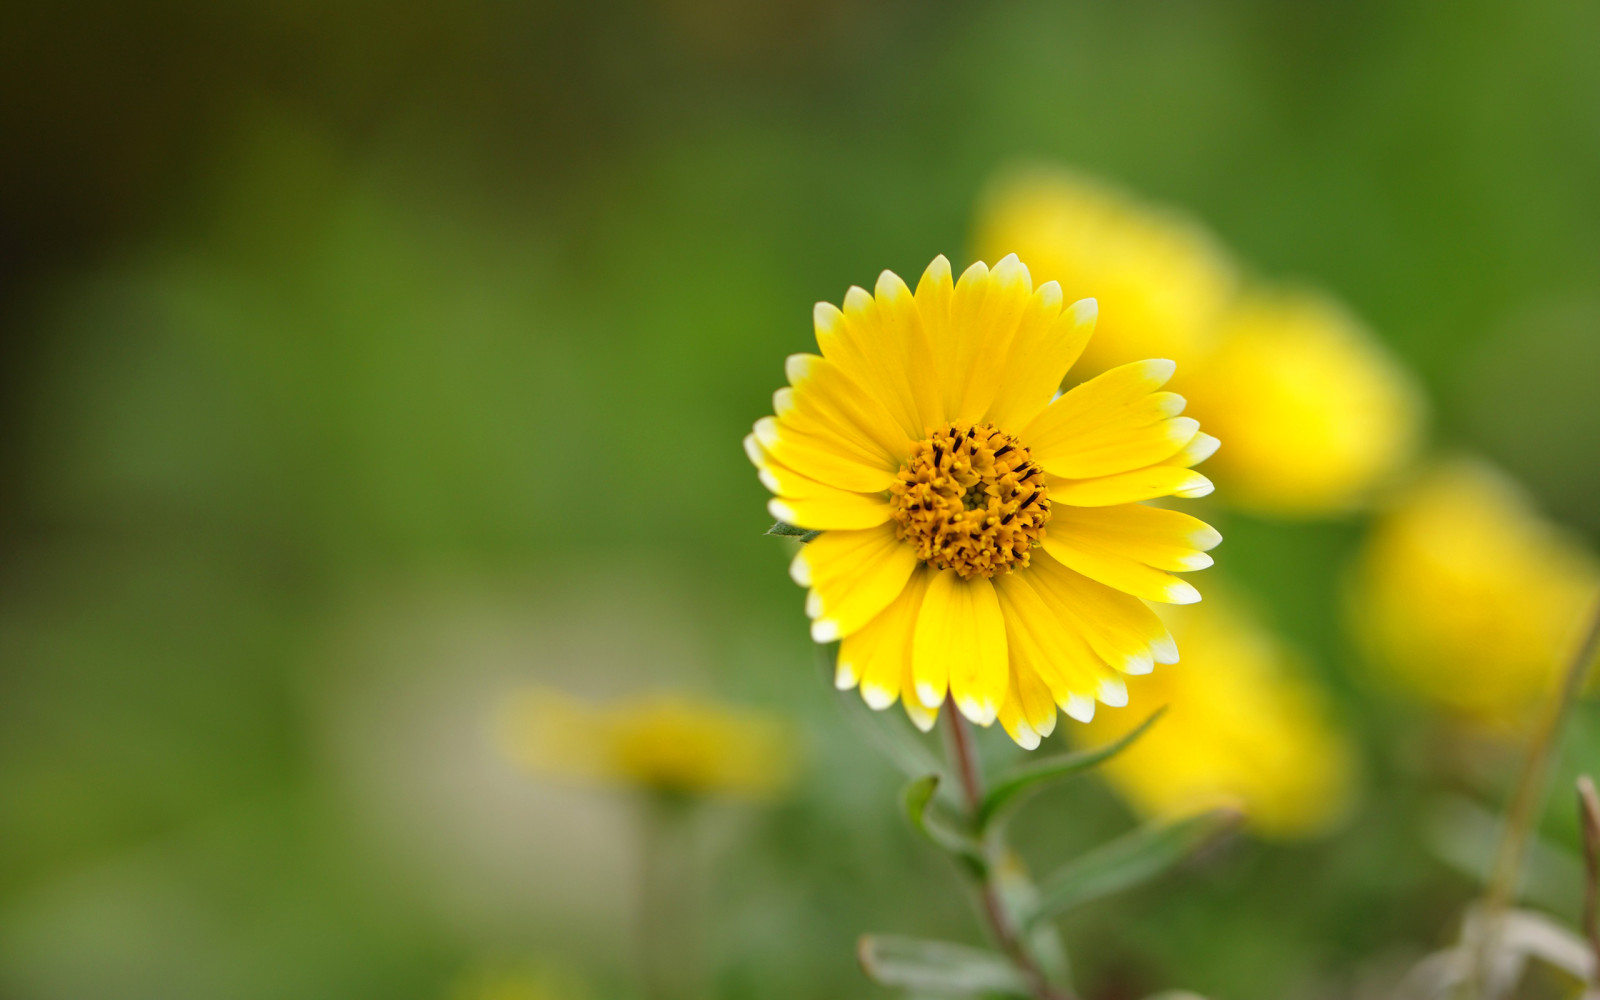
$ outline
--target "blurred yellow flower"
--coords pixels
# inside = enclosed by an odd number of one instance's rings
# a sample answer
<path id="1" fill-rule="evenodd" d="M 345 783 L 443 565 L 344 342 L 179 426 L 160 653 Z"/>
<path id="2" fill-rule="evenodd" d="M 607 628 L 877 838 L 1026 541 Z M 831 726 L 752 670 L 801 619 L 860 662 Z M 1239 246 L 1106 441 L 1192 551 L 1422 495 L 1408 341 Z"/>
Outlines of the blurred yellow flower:
<path id="1" fill-rule="evenodd" d="M 792 780 L 797 760 L 793 733 L 779 720 L 763 712 L 670 695 L 655 695 L 607 705 L 594 705 L 554 690 L 539 689 L 518 696 L 504 707 L 498 730 L 502 745 L 513 760 L 534 772 L 605 783 L 632 785 L 665 792 L 714 794 L 750 798 L 770 797 L 784 789 Z"/>
<path id="2" fill-rule="evenodd" d="M 1154 818 L 1171 819 L 1223 804 L 1242 808 L 1255 832 L 1271 838 L 1292 838 L 1322 832 L 1341 816 L 1351 797 L 1354 769 L 1352 752 L 1344 734 L 1329 721 L 1320 692 L 1302 673 L 1292 652 L 1235 604 L 1213 596 L 1204 607 L 1171 612 L 1166 617 L 1183 649 L 1182 661 L 1129 684 L 1129 706 L 1116 712 L 1100 713 L 1077 741 L 1089 745 L 1113 741 L 1131 730 L 1162 705 L 1168 709 L 1161 719 L 1140 739 L 1102 767 L 1109 781 L 1136 809 Z"/>
<path id="3" fill-rule="evenodd" d="M 942 255 L 927 268 L 914 294 L 893 272 L 882 272 L 874 294 L 851 287 L 842 310 L 821 302 L 813 315 L 821 354 L 788 358 L 789 385 L 774 394 L 775 416 L 759 420 L 744 445 L 774 497 L 768 508 L 781 522 L 822 532 L 795 556 L 790 575 L 808 590 L 807 609 L 815 642 L 841 640 L 835 680 L 842 689 L 859 685 L 866 703 L 881 710 L 899 699 L 918 726 L 930 727 L 947 696 L 964 716 L 983 726 L 999 721 L 1017 743 L 1031 749 L 1055 727 L 1057 708 L 1086 721 L 1097 702 L 1124 704 L 1124 675 L 1141 674 L 1178 657 L 1170 635 L 1144 601 L 1198 602 L 1198 591 L 1173 573 L 1208 567 L 1220 534 L 1192 516 L 1142 503 L 1160 497 L 1205 495 L 1212 485 L 1191 467 L 1211 454 L 1217 442 L 1181 413 L 1185 400 L 1161 389 L 1175 371 L 1170 360 L 1125 364 L 1056 397 L 1058 386 L 1087 344 L 1097 315 L 1093 299 L 1067 305 L 1055 281 L 1034 288 L 1029 270 L 1013 254 L 990 268 L 976 262 L 956 280 Z"/>
<path id="4" fill-rule="evenodd" d="M 1374 486 L 1397 472 L 1415 456 L 1423 412 L 1420 394 L 1410 377 L 1354 318 L 1329 300 L 1305 292 L 1243 297 L 1226 313 L 1215 348 L 1204 362 L 1190 392 L 1191 405 L 1227 443 L 1213 465 L 1230 503 L 1269 514 L 1307 516 L 1336 513 L 1359 505 Z"/>
<path id="5" fill-rule="evenodd" d="M 1438 464 L 1404 489 L 1378 519 L 1366 543 L 1351 596 L 1357 625 L 1375 660 L 1396 684 L 1472 720 L 1506 730 L 1520 725 L 1555 684 L 1578 633 L 1600 594 L 1600 573 L 1593 558 L 1577 542 L 1540 517 L 1529 500 L 1510 479 L 1479 460 L 1457 459 Z"/>
<path id="6" fill-rule="evenodd" d="M 582 1000 L 590 994 L 575 978 L 533 963 L 499 964 L 472 969 L 458 978 L 446 995 L 449 1000 Z"/>
<path id="7" fill-rule="evenodd" d="M 980 257 L 992 260 L 1012 251 L 1028 262 L 1040 279 L 1059 282 L 1068 301 L 1093 295 L 1100 302 L 1101 322 L 1097 335 L 1083 353 L 1082 370 L 1086 376 L 1132 361 L 1153 357 L 1175 359 L 1184 369 L 1208 353 L 1218 318 L 1235 293 L 1236 275 L 1227 253 L 1200 224 L 1178 213 L 1142 203 L 1112 185 L 1070 172 L 1040 168 L 1011 174 L 994 183 L 980 207 L 976 243 Z"/>
<path id="8" fill-rule="evenodd" d="M 1420 391 L 1379 342 L 1343 310 L 1323 298 L 1300 293 L 1243 294 L 1228 255 L 1202 226 L 1170 210 L 1144 203 L 1112 186 L 1067 172 L 1036 170 L 1013 175 L 994 186 L 980 208 L 975 241 L 984 253 L 1016 252 L 1031 262 L 1039 278 L 1059 281 L 1069 296 L 1095 293 L 1101 304 L 1100 330 L 1083 355 L 1087 373 L 1139 358 L 1162 357 L 1177 361 L 1191 413 L 1226 443 L 1215 466 L 1226 502 L 1269 514 L 1304 518 L 1339 513 L 1364 501 L 1376 485 L 1412 458 L 1424 412 Z"/>

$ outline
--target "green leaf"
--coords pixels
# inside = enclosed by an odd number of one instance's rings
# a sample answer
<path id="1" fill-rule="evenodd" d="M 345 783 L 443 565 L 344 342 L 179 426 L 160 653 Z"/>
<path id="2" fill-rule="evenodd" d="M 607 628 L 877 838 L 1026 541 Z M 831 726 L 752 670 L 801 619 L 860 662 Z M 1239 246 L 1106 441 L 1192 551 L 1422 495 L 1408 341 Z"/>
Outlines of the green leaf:
<path id="1" fill-rule="evenodd" d="M 819 536 L 822 532 L 818 530 L 804 529 L 779 521 L 773 524 L 765 533 L 766 535 L 798 538 L 803 543 L 809 543 Z"/>
<path id="2" fill-rule="evenodd" d="M 1035 910 L 1025 922 L 1029 925 L 1090 902 L 1143 884 L 1161 876 L 1238 826 L 1244 815 L 1236 809 L 1220 808 L 1170 823 L 1143 827 L 1104 845 L 1065 865 L 1041 884 Z"/>
<path id="3" fill-rule="evenodd" d="M 1115 756 L 1138 739 L 1159 719 L 1166 709 L 1158 709 L 1135 729 L 1114 742 L 1101 747 L 1029 762 L 1003 774 L 986 795 L 979 812 L 978 827 L 981 833 L 1006 816 L 1046 783 L 1075 775 L 1091 768 Z"/>
<path id="4" fill-rule="evenodd" d="M 981 846 L 958 822 L 945 816 L 934 803 L 941 781 L 941 774 L 933 773 L 914 780 L 905 787 L 902 799 L 907 816 L 914 828 L 928 839 L 966 864 L 977 877 L 982 878 L 987 869 Z"/>
<path id="5" fill-rule="evenodd" d="M 1029 997 L 1027 984 L 1012 963 L 998 953 L 959 944 L 895 936 L 868 935 L 861 938 L 858 947 L 858 959 L 868 978 L 883 986 L 940 996 L 999 995 L 1013 997 Z"/>

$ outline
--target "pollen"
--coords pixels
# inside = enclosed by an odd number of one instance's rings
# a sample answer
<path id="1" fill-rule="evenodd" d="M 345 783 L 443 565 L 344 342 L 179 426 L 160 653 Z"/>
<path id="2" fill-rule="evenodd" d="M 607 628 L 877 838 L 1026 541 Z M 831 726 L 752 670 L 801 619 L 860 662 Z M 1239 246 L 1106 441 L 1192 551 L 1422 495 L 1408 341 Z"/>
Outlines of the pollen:
<path id="1" fill-rule="evenodd" d="M 935 431 L 914 446 L 891 488 L 891 507 L 898 537 L 914 547 L 917 557 L 937 570 L 952 569 L 963 578 L 990 577 L 1029 565 L 1030 551 L 1042 538 L 1051 512 L 1042 470 L 1016 439 L 988 424 L 951 424 Z"/>

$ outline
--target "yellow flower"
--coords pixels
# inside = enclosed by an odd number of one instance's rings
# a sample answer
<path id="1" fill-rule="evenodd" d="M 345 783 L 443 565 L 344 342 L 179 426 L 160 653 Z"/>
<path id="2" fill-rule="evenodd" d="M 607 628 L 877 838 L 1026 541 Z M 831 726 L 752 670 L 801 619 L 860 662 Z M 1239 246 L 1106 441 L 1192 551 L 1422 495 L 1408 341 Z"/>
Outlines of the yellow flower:
<path id="1" fill-rule="evenodd" d="M 1408 376 L 1356 320 L 1330 301 L 1304 292 L 1242 298 L 1223 321 L 1216 348 L 1204 362 L 1191 390 L 1191 406 L 1229 444 L 1214 463 L 1213 474 L 1222 482 L 1230 502 L 1267 513 L 1300 516 L 1335 513 L 1358 505 L 1373 486 L 1401 469 L 1415 454 L 1423 410 L 1419 394 Z"/>
<path id="2" fill-rule="evenodd" d="M 1147 205 L 1111 185 L 1068 172 L 1038 169 L 1012 174 L 992 187 L 980 210 L 976 242 L 981 256 L 1015 251 L 1040 278 L 1059 281 L 1068 299 L 1095 295 L 1104 313 L 1103 323 L 1083 357 L 1084 374 L 1094 374 L 1120 364 L 1151 357 L 1171 358 L 1187 368 L 1210 350 L 1218 318 L 1235 293 L 1237 278 L 1227 255 L 1204 227 L 1176 212 Z"/>
<path id="3" fill-rule="evenodd" d="M 536 772 L 606 783 L 628 784 L 666 792 L 722 794 L 737 797 L 767 797 L 783 789 L 792 778 L 795 761 L 792 735 L 781 723 L 764 713 L 664 694 L 604 706 L 591 705 L 557 691 L 542 689 L 523 694 L 505 707 L 499 733 L 503 747 L 514 761 Z"/>
<path id="4" fill-rule="evenodd" d="M 1101 767 L 1111 783 L 1136 809 L 1155 818 L 1176 818 L 1218 805 L 1234 805 L 1243 809 L 1252 828 L 1266 837 L 1288 838 L 1323 831 L 1344 812 L 1352 784 L 1352 754 L 1343 734 L 1327 721 L 1319 691 L 1301 677 L 1293 654 L 1241 609 L 1214 596 L 1205 607 L 1166 615 L 1184 652 L 1181 662 L 1130 684 L 1129 707 L 1099 716 L 1084 731 L 1081 743 L 1107 743 L 1127 733 L 1163 705 L 1168 711 L 1139 740 Z"/>
<path id="5" fill-rule="evenodd" d="M 500 963 L 472 969 L 458 978 L 448 993 L 449 1000 L 578 1000 L 589 995 L 580 982 L 573 977 L 533 963 Z"/>
<path id="6" fill-rule="evenodd" d="M 997 186 L 980 210 L 977 240 L 979 248 L 1015 250 L 1031 263 L 1039 278 L 1058 280 L 1069 294 L 1097 294 L 1108 317 L 1084 357 L 1089 372 L 1141 357 L 1167 357 L 1179 362 L 1190 412 L 1227 443 L 1212 470 L 1228 502 L 1263 513 L 1297 517 L 1330 515 L 1354 507 L 1413 456 L 1424 412 L 1420 394 L 1407 374 L 1359 323 L 1328 300 L 1302 293 L 1242 294 L 1227 255 L 1203 228 L 1169 210 L 1148 205 L 1113 187 L 1064 172 L 1019 174 Z"/>
<path id="7" fill-rule="evenodd" d="M 1407 487 L 1381 515 L 1366 543 L 1352 596 L 1357 625 L 1377 661 L 1397 684 L 1454 712 L 1493 727 L 1514 727 L 1552 690 L 1583 623 L 1600 595 L 1600 572 L 1590 554 L 1539 515 L 1515 484 L 1484 463 L 1458 458 L 1436 466 Z"/>
<path id="8" fill-rule="evenodd" d="M 821 354 L 788 358 L 789 386 L 774 394 L 775 416 L 758 421 L 745 446 L 774 497 L 769 508 L 780 521 L 823 532 L 795 556 L 790 575 L 809 591 L 807 608 L 816 642 L 840 641 L 836 681 L 842 689 L 858 685 L 867 704 L 882 709 L 899 699 L 918 726 L 930 727 L 947 695 L 967 718 L 986 726 L 999 719 L 1018 744 L 1031 748 L 1054 729 L 1057 708 L 1087 721 L 1096 702 L 1125 703 L 1124 674 L 1141 674 L 1178 656 L 1167 629 L 1140 599 L 1191 604 L 1200 594 L 1172 573 L 1206 567 L 1219 534 L 1191 516 L 1139 502 L 1161 497 L 1205 495 L 1213 487 L 1190 467 L 1211 454 L 1218 443 L 1182 412 L 1183 397 L 1159 390 L 1175 370 L 1170 360 L 1121 365 L 1051 400 L 1092 333 L 1097 311 L 1093 299 L 1067 306 L 1055 281 L 1034 288 L 1027 268 L 1011 255 L 992 268 L 976 262 L 955 282 L 942 255 L 927 268 L 914 295 L 894 273 L 881 274 L 874 294 L 852 287 L 841 310 L 822 302 L 813 314 Z"/>

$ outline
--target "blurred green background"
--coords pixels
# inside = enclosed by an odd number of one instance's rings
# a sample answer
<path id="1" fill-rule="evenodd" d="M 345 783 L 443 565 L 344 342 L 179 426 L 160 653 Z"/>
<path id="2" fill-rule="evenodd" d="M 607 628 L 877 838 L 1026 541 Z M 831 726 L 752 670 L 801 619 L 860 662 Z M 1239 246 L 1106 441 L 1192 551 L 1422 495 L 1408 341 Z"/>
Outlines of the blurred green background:
<path id="1" fill-rule="evenodd" d="M 802 605 L 739 441 L 781 381 L 783 355 L 811 347 L 810 306 L 891 268 L 912 280 L 936 252 L 965 264 L 975 198 L 994 171 L 1022 159 L 1070 163 L 1194 211 L 1264 275 L 1326 286 L 1378 330 L 1432 394 L 1435 443 L 1489 454 L 1570 526 L 1600 532 L 1600 286 L 1600 7 L 1592 3 L 1095 4 L 672 0 L 624 4 L 146 2 L 9 5 L 0 42 L 0 843 L 0 998 L 460 997 L 492 970 L 537 968 L 591 996 L 630 996 L 635 852 L 629 802 L 616 794 L 541 784 L 512 771 L 484 734 L 495 699 L 533 680 L 604 695 L 677 687 L 780 710 L 802 726 L 808 763 L 795 794 L 779 806 L 715 805 L 699 818 L 700 913 L 712 995 L 773 998 L 882 996 L 854 967 L 853 940 L 867 929 L 979 940 L 953 872 L 897 816 L 897 775 L 840 716 L 804 631 Z M 1218 572 L 1250 594 L 1325 678 L 1362 756 L 1364 795 L 1347 825 L 1310 845 L 1238 843 L 1196 870 L 1064 922 L 1086 994 L 1113 999 L 1178 985 L 1233 998 L 1348 996 L 1446 938 L 1473 885 L 1428 849 L 1432 797 L 1459 793 L 1497 809 L 1515 758 L 1491 748 L 1465 758 L 1424 713 L 1373 696 L 1341 631 L 1337 598 L 1361 519 L 1296 526 L 1227 515 Z M 1128 811 L 1092 780 L 1025 813 L 1018 838 L 1041 866 L 1128 826 Z M 1590 710 L 1571 759 L 1600 759 Z"/>

